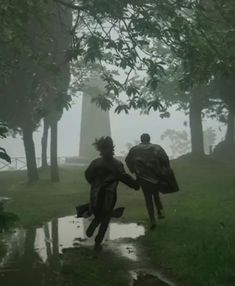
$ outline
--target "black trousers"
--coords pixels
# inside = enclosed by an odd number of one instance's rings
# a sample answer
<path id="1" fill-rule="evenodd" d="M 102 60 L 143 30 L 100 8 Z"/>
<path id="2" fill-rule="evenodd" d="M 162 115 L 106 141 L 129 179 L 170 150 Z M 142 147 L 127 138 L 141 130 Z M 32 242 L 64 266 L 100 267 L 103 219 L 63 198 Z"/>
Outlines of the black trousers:
<path id="1" fill-rule="evenodd" d="M 159 192 L 157 184 L 154 184 L 145 180 L 140 180 L 140 184 L 144 194 L 146 206 L 150 220 L 154 220 L 155 216 L 154 215 L 154 204 L 155 204 L 157 211 L 157 212 L 159 215 L 163 207 L 160 199 Z"/>
<path id="2" fill-rule="evenodd" d="M 90 231 L 94 232 L 97 227 L 99 226 L 99 230 L 97 236 L 95 238 L 95 242 L 98 244 L 102 243 L 103 240 L 111 219 L 111 215 L 108 215 L 108 214 L 101 217 L 102 216 L 96 216 L 92 221 L 89 226 L 87 231 L 89 232 Z"/>
<path id="3" fill-rule="evenodd" d="M 99 195 L 98 197 L 97 206 L 93 208 L 93 210 L 92 211 L 95 217 L 90 224 L 87 230 L 88 233 L 93 233 L 98 226 L 99 226 L 98 234 L 95 238 L 95 242 L 99 244 L 103 242 L 104 237 L 109 225 L 112 215 L 113 210 L 116 202 L 116 193 L 114 193 L 114 194 L 105 209 L 106 209 L 104 212 L 104 209 L 106 190 L 104 189 L 102 190 L 101 190 Z"/>

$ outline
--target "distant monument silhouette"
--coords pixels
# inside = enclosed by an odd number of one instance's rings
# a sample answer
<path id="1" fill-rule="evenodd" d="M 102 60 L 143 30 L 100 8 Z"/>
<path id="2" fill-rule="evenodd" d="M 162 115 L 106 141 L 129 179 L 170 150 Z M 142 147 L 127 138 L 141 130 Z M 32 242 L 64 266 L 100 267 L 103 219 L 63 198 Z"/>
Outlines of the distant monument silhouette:
<path id="1" fill-rule="evenodd" d="M 92 144 L 96 138 L 103 136 L 111 136 L 111 132 L 109 112 L 103 110 L 97 106 L 95 102 L 91 102 L 92 97 L 96 97 L 100 94 L 105 94 L 105 87 L 104 83 L 102 79 L 98 77 L 91 77 L 86 84 L 83 90 L 82 108 L 81 125 L 80 137 L 79 158 L 80 161 L 88 161 L 98 156 L 97 152 Z"/>

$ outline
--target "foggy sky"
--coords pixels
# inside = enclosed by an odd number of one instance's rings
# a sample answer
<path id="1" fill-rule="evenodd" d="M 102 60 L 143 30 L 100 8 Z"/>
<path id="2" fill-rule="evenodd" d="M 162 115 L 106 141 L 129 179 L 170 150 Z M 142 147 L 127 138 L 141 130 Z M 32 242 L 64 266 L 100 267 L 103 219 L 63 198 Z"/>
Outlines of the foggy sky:
<path id="1" fill-rule="evenodd" d="M 170 118 L 161 119 L 158 112 L 152 112 L 148 115 L 140 115 L 140 111 L 132 111 L 127 115 L 123 113 L 119 114 L 115 114 L 113 110 L 110 111 L 111 129 L 112 137 L 116 146 L 115 154 L 118 155 L 123 151 L 127 151 L 126 142 L 133 143 L 137 140 L 139 140 L 140 135 L 145 132 L 150 133 L 153 142 L 162 145 L 170 154 L 170 150 L 166 141 L 161 141 L 160 138 L 161 134 L 167 129 L 186 130 L 189 135 L 189 125 L 185 126 L 184 121 L 188 122 L 188 117 L 183 112 L 175 111 L 174 108 L 169 109 L 171 114 Z M 82 99 L 81 96 L 77 98 L 69 111 L 64 111 L 63 117 L 59 123 L 58 136 L 58 155 L 63 157 L 78 156 L 79 149 L 81 113 L 81 107 Z M 10 137 L 1 141 L 1 146 L 7 149 L 7 151 L 11 157 L 25 157 L 23 142 L 21 137 L 17 135 L 17 138 L 12 138 Z M 225 128 L 223 126 L 220 132 L 218 128 L 222 125 L 215 120 L 205 119 L 203 123 L 204 130 L 211 125 L 218 132 L 217 141 L 219 141 L 224 135 Z M 40 158 L 42 128 L 40 128 L 35 132 L 34 136 L 36 152 L 36 156 Z"/>

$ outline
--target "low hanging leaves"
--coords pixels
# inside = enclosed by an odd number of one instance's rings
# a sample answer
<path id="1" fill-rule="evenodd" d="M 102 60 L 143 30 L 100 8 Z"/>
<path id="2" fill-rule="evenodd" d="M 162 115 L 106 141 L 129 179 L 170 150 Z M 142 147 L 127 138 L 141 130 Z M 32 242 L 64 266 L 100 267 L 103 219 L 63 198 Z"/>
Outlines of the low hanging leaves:
<path id="1" fill-rule="evenodd" d="M 7 161 L 9 163 L 11 163 L 11 159 L 8 154 L 7 154 L 5 149 L 1 147 L 0 148 L 0 159 Z"/>
<path id="2" fill-rule="evenodd" d="M 11 163 L 11 160 L 9 156 L 4 148 L 0 147 L 0 159 L 2 159 L 8 162 L 9 163 Z M 6 138 L 6 134 L 8 131 L 8 129 L 6 125 L 1 122 L 0 123 L 0 138 Z"/>
<path id="3" fill-rule="evenodd" d="M 148 111 L 149 113 L 152 108 L 154 111 L 155 111 L 163 109 L 163 106 L 158 98 L 157 98 L 153 100 L 148 103 Z"/>
<path id="4" fill-rule="evenodd" d="M 110 109 L 113 105 L 113 103 L 111 99 L 107 98 L 108 97 L 104 95 L 100 95 L 96 97 L 91 100 L 93 102 L 99 107 L 103 110 L 106 111 L 110 110 Z"/>
<path id="5" fill-rule="evenodd" d="M 126 115 L 127 114 L 129 113 L 129 109 L 128 105 L 122 104 L 118 106 L 117 106 L 115 110 L 115 113 L 119 114 L 124 111 Z"/>

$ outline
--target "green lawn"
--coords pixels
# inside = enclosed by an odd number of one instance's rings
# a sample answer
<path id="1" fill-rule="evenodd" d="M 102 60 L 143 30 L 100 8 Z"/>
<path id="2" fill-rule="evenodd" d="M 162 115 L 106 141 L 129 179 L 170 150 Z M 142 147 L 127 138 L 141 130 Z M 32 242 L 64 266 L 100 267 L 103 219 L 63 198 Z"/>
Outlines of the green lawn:
<path id="1" fill-rule="evenodd" d="M 177 281 L 182 281 L 183 286 L 235 286 L 235 276 L 234 272 L 235 260 L 235 217 L 234 213 L 235 205 L 235 164 L 220 163 L 212 160 L 194 161 L 187 159 L 178 159 L 172 163 L 181 188 L 179 193 L 171 195 L 164 195 L 163 200 L 167 218 L 159 223 L 155 231 L 147 233 L 140 241 L 155 267 L 161 267 L 174 276 Z M 40 224 L 54 217 L 59 217 L 74 213 L 74 206 L 87 201 L 89 193 L 89 188 L 83 178 L 83 170 L 78 168 L 68 169 L 62 168 L 61 173 L 61 182 L 57 184 L 51 184 L 45 173 L 41 173 L 42 180 L 37 184 L 29 186 L 25 182 L 25 172 L 0 172 L 1 187 L 0 196 L 8 196 L 12 198 L 6 209 L 19 215 L 21 224 L 27 226 Z M 119 191 L 118 205 L 127 207 L 123 220 L 142 222 L 147 225 L 147 220 L 142 193 L 130 190 L 121 185 Z"/>

